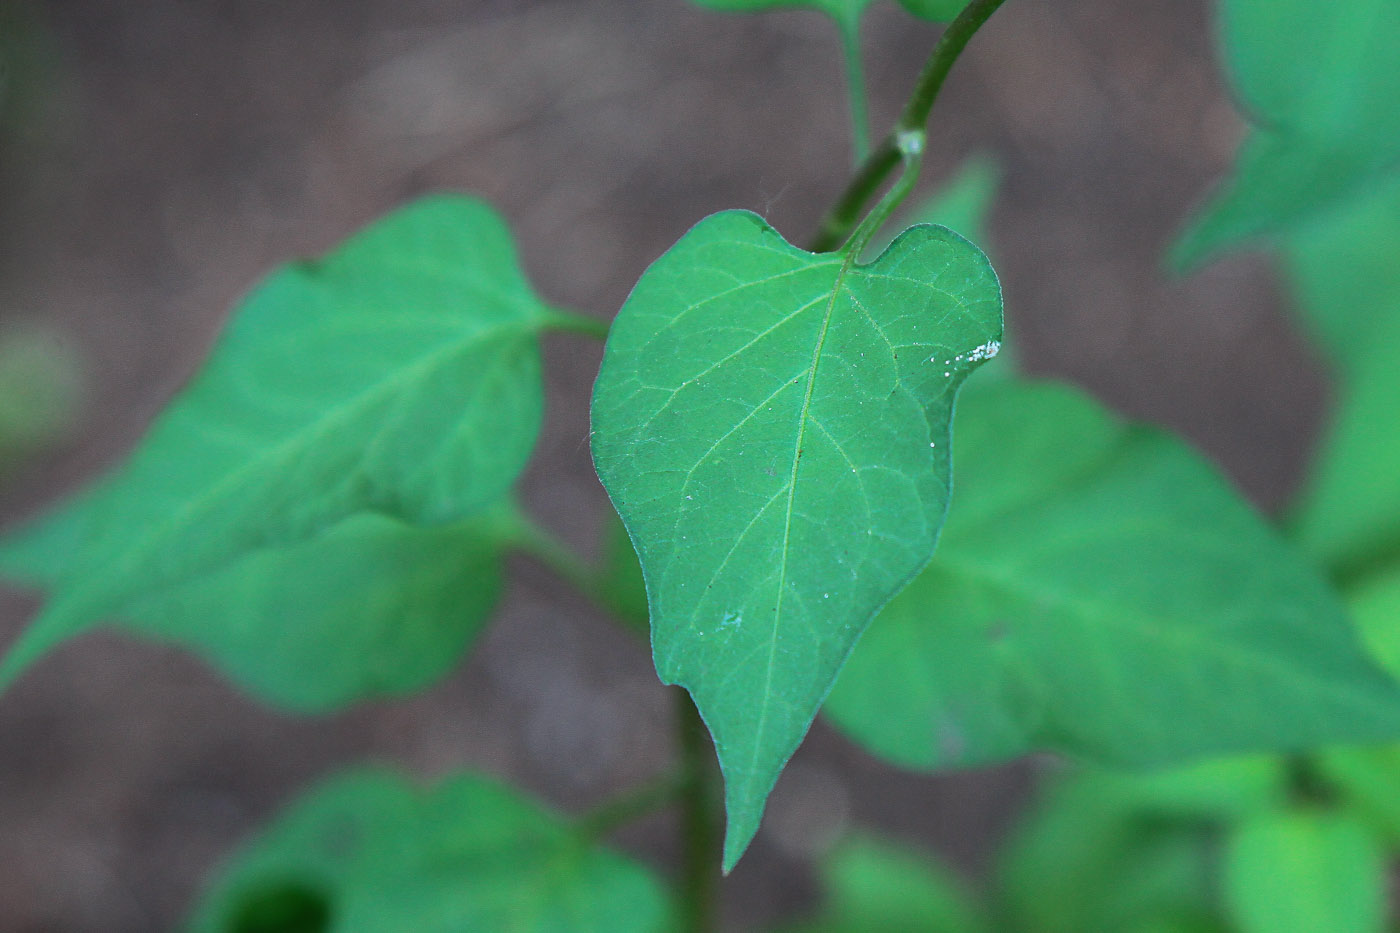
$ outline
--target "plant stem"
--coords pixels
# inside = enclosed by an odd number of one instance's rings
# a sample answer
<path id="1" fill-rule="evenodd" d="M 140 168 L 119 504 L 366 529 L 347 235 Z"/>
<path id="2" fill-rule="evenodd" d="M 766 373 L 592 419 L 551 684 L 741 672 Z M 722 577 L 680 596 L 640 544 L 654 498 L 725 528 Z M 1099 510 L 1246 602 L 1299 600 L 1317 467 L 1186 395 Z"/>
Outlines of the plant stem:
<path id="1" fill-rule="evenodd" d="M 682 784 L 680 791 L 682 840 L 684 845 L 681 870 L 681 902 L 682 928 L 686 933 L 710 933 L 717 928 L 717 898 L 721 861 L 722 825 L 720 807 L 720 779 L 706 727 L 689 693 L 677 687 L 677 736 L 681 761 Z"/>
<path id="2" fill-rule="evenodd" d="M 974 34 L 1005 0 L 972 0 L 943 33 L 920 74 L 914 92 L 893 129 L 869 155 L 824 219 L 809 248 L 813 252 L 830 252 L 845 243 L 859 224 L 863 210 L 897 165 L 901 164 L 901 138 L 912 132 L 923 132 L 936 99 L 952 67 Z"/>
<path id="3" fill-rule="evenodd" d="M 925 138 L 922 130 L 905 132 L 899 140 L 899 148 L 903 169 L 895 183 L 850 236 L 847 247 L 850 254 L 858 260 L 871 238 L 912 190 L 917 180 L 922 161 Z"/>
<path id="4" fill-rule="evenodd" d="M 602 588 L 599 576 L 595 569 L 563 542 L 546 529 L 536 523 L 522 512 L 517 511 L 514 517 L 512 538 L 519 548 L 538 560 L 592 599 Z"/>
<path id="5" fill-rule="evenodd" d="M 972 0 L 945 30 L 919 77 L 915 89 L 896 126 L 894 135 L 901 131 L 923 130 L 939 93 L 952 67 L 972 37 L 1005 0 Z"/>
<path id="6" fill-rule="evenodd" d="M 644 639 L 649 638 L 649 620 L 626 611 L 614 594 L 605 575 L 578 555 L 573 549 L 517 508 L 511 517 L 510 538 L 514 545 L 543 564 L 572 585 L 597 606 L 623 623 L 628 628 L 642 635 Z"/>
<path id="7" fill-rule="evenodd" d="M 860 19 L 858 11 L 846 21 L 839 23 L 842 42 L 851 115 L 853 164 L 858 166 L 868 157 L 870 146 L 868 100 L 860 39 Z"/>
<path id="8" fill-rule="evenodd" d="M 720 778 L 705 724 L 688 692 L 677 687 L 676 712 L 676 736 L 680 759 L 678 774 L 644 786 L 608 802 L 579 819 L 578 826 L 583 838 L 596 838 L 665 803 L 673 801 L 680 803 L 683 846 L 681 880 L 682 929 L 688 933 L 710 933 L 716 928 L 718 883 L 720 875 L 722 831 Z M 612 598 L 603 576 L 554 535 L 516 508 L 510 516 L 510 537 L 514 544 L 571 583 L 594 603 L 648 638 L 649 619 L 629 616 Z"/>
<path id="9" fill-rule="evenodd" d="M 605 341 L 609 333 L 610 323 L 574 311 L 558 308 L 550 308 L 545 317 L 545 327 L 552 330 L 577 334 Z"/>
<path id="10" fill-rule="evenodd" d="M 581 838 L 591 841 L 605 836 L 617 829 L 651 813 L 655 812 L 676 801 L 685 784 L 684 775 L 672 774 L 655 779 L 615 796 L 577 818 L 575 826 Z"/>

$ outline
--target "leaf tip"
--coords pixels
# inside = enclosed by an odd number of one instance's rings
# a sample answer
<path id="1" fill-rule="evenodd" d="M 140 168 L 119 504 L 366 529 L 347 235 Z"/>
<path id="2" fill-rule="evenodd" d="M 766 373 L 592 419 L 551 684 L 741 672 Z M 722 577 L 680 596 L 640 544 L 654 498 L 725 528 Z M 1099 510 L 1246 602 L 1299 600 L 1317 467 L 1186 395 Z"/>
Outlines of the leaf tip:
<path id="1" fill-rule="evenodd" d="M 756 832 L 756 826 L 745 831 L 736 831 L 732 821 L 726 829 L 721 868 L 722 875 L 728 877 L 747 850 Z"/>

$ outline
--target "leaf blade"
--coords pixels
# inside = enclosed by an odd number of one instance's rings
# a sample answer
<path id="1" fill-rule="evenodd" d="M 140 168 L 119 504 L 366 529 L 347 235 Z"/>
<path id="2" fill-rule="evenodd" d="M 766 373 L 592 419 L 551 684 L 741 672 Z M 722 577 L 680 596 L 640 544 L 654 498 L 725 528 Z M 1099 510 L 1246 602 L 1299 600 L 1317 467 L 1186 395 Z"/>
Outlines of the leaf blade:
<path id="1" fill-rule="evenodd" d="M 845 839 L 821 861 L 821 875 L 826 894 L 822 912 L 814 921 L 797 925 L 784 933 L 845 933 L 866 930 L 920 930 L 932 933 L 986 933 L 991 929 L 980 903 L 967 893 L 969 883 L 942 863 L 921 852 L 870 836 L 860 835 Z"/>
<path id="2" fill-rule="evenodd" d="M 1330 4 L 1324 16 L 1310 0 L 1227 0 L 1222 9 L 1221 46 L 1255 128 L 1246 142 L 1230 175 L 1177 244 L 1173 258 L 1178 267 L 1190 266 L 1239 241 L 1281 233 L 1344 201 L 1400 169 L 1400 102 L 1393 90 L 1400 82 L 1400 67 L 1391 51 L 1400 34 L 1400 8 L 1387 0 L 1351 0 Z"/>
<path id="3" fill-rule="evenodd" d="M 264 893 L 297 881 L 312 897 L 319 897 L 338 928 L 374 933 L 439 933 L 467 929 L 507 929 L 525 931 L 614 930 L 640 933 L 668 928 L 670 906 L 657 880 L 640 864 L 578 837 L 570 824 L 507 787 L 477 775 L 458 775 L 425 790 L 389 771 L 361 769 L 334 776 L 300 798 L 225 868 L 201 901 L 191 925 L 197 931 L 224 930 Z"/>
<path id="4" fill-rule="evenodd" d="M 948 418 L 954 395 L 965 375 L 995 352 L 1000 336 L 1000 290 L 984 257 L 970 244 L 943 228 L 915 227 L 868 267 L 840 254 L 813 255 L 791 246 L 754 214 L 728 212 L 705 219 L 645 273 L 615 322 L 593 398 L 594 462 L 641 558 L 652 620 L 654 658 L 661 680 L 688 688 L 713 734 L 726 778 L 726 865 L 732 865 L 755 832 L 767 793 L 808 727 L 863 623 L 927 560 L 947 506 Z"/>
<path id="5" fill-rule="evenodd" d="M 1286 933 L 1325 929 L 1346 933 L 1370 933 L 1384 929 L 1384 854 L 1376 839 L 1363 826 L 1345 814 L 1297 811 L 1261 815 L 1237 828 L 1229 841 L 1225 863 L 1225 894 L 1232 919 L 1242 933 Z"/>
<path id="6" fill-rule="evenodd" d="M 44 651 L 102 617 L 261 550 L 300 545 L 355 514 L 374 512 L 420 526 L 460 521 L 501 498 L 529 457 L 543 413 L 536 332 L 549 318 L 517 267 L 508 231 L 496 213 L 479 200 L 444 196 L 419 201 L 366 229 L 323 260 L 286 268 L 254 292 L 235 315 L 198 378 L 159 419 L 127 464 L 98 488 L 57 536 L 76 544 L 56 582 L 56 597 L 0 663 L 0 685 L 7 684 Z"/>
<path id="7" fill-rule="evenodd" d="M 1034 749 L 1053 749 L 1111 764 L 1145 766 L 1208 754 L 1389 738 L 1400 728 L 1400 689 L 1366 658 L 1338 602 L 1312 568 L 1280 542 L 1213 472 L 1182 446 L 1158 432 L 1124 426 L 1081 396 L 1061 387 L 1007 381 L 976 386 L 960 403 L 957 500 L 933 563 L 872 624 L 828 700 L 826 711 L 840 729 L 887 761 L 921 770 L 998 762 Z M 884 713 L 893 704 L 907 712 L 899 718 Z"/>

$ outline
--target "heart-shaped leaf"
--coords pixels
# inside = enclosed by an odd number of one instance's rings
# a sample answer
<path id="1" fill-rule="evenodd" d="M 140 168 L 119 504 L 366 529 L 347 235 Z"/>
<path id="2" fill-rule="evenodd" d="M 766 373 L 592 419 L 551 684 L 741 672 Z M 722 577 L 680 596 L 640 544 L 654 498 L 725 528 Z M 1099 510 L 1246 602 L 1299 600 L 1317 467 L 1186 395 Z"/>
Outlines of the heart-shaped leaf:
<path id="1" fill-rule="evenodd" d="M 80 507 L 29 543 L 17 543 L 19 565 L 66 541 L 50 603 L 0 666 L 0 684 L 7 683 L 47 648 L 107 615 L 149 608 L 173 588 L 185 587 L 179 600 L 210 600 L 218 592 L 266 585 L 288 568 L 255 562 L 230 570 L 256 553 L 280 549 L 290 564 L 327 556 L 295 550 L 358 515 L 377 514 L 404 525 L 435 526 L 457 523 L 500 501 L 527 460 L 539 428 L 543 401 L 536 333 L 557 317 L 536 299 L 517 267 L 508 231 L 493 210 L 473 199 L 437 196 L 405 208 L 353 238 L 324 260 L 283 268 L 243 302 L 195 382 L 166 409 L 127 463 Z M 347 548 L 326 565 L 344 568 L 352 550 L 359 561 L 366 543 L 334 536 L 330 548 Z M 399 533 L 380 526 L 373 549 Z M 187 589 L 199 577 L 211 588 L 201 593 Z M 208 624 L 182 616 L 184 625 Z"/>
<path id="2" fill-rule="evenodd" d="M 960 400 L 956 499 L 935 561 L 871 625 L 826 704 L 826 712 L 848 734 L 888 760 L 913 768 L 935 769 L 1000 761 L 1036 749 L 1050 749 L 1117 765 L 1154 765 L 1220 752 L 1300 748 L 1345 741 L 1381 741 L 1400 734 L 1400 688 L 1368 659 L 1335 595 L 1309 563 L 1285 544 L 1204 461 L 1164 432 L 1125 425 L 1076 392 L 1061 386 L 1006 380 L 973 387 Z"/>
<path id="3" fill-rule="evenodd" d="M 594 463 L 637 548 L 647 585 L 655 663 L 662 679 L 690 690 L 714 737 L 725 777 L 728 820 L 724 864 L 732 867 L 757 829 L 764 802 L 782 767 L 802 739 L 846 656 L 873 614 L 929 560 L 943 520 L 949 489 L 949 425 L 955 393 L 965 376 L 998 349 L 1001 334 L 1000 289 L 983 253 L 943 227 L 913 227 L 868 266 L 845 253 L 814 255 L 792 246 L 754 214 L 728 211 L 705 219 L 646 271 L 613 325 L 592 402 Z"/>

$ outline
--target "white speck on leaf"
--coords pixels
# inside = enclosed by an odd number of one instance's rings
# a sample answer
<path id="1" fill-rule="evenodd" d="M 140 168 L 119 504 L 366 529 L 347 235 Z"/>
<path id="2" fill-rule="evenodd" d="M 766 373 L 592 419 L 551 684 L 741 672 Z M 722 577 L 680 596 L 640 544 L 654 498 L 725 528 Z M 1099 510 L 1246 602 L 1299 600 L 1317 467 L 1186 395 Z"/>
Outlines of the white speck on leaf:
<path id="1" fill-rule="evenodd" d="M 978 362 L 996 357 L 1001 348 L 1001 341 L 991 340 L 972 350 L 954 357 L 952 361 L 961 362 Z M 950 365 L 950 361 L 945 361 L 945 365 Z"/>
<path id="2" fill-rule="evenodd" d="M 971 362 L 975 362 L 990 359 L 996 356 L 1002 347 L 1000 341 L 994 340 L 990 340 L 966 354 L 966 359 Z"/>

